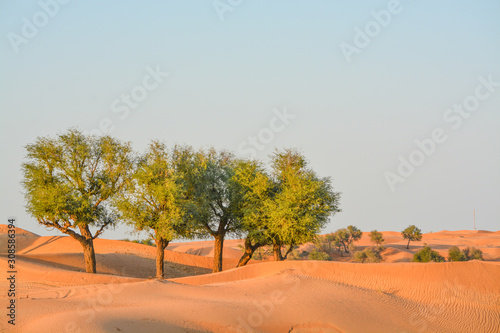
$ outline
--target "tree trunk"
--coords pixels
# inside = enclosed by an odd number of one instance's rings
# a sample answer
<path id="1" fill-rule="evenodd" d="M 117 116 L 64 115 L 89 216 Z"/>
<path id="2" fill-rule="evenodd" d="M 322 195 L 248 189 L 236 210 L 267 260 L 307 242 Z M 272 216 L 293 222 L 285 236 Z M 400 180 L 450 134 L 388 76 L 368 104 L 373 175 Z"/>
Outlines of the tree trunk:
<path id="1" fill-rule="evenodd" d="M 287 259 L 288 254 L 292 252 L 293 250 L 294 245 L 292 244 L 291 243 L 288 249 L 283 257 L 285 259 Z"/>
<path id="2" fill-rule="evenodd" d="M 160 237 L 155 239 L 156 249 L 157 247 L 156 258 L 156 278 L 159 279 L 163 279 L 164 275 L 164 251 L 167 246 L 168 246 L 169 242 L 163 238 Z"/>
<path id="3" fill-rule="evenodd" d="M 89 273 L 96 273 L 96 260 L 94 248 L 93 244 L 93 240 L 91 237 L 90 239 L 86 239 L 81 241 L 80 242 L 83 248 L 85 263 L 86 272 Z"/>
<path id="4" fill-rule="evenodd" d="M 80 225 L 79 227 L 81 235 L 76 236 L 78 237 L 72 236 L 80 242 L 83 248 L 85 263 L 87 273 L 96 273 L 96 260 L 94 248 L 92 235 L 88 226 L 89 225 Z"/>
<path id="5" fill-rule="evenodd" d="M 214 252 L 213 271 L 214 273 L 222 271 L 223 253 L 224 234 L 220 233 L 214 236 L 215 239 L 214 244 Z"/>
<path id="6" fill-rule="evenodd" d="M 408 239 L 407 248 L 408 249 L 409 249 L 410 239 Z"/>
<path id="7" fill-rule="evenodd" d="M 254 252 L 255 251 L 250 248 L 245 248 L 245 252 L 244 253 L 240 259 L 238 263 L 237 267 L 241 267 L 246 265 L 248 263 L 252 256 Z"/>
<path id="8" fill-rule="evenodd" d="M 252 257 L 254 252 L 260 247 L 264 245 L 263 244 L 257 243 L 254 245 L 251 244 L 251 240 L 247 237 L 245 240 L 245 248 L 244 253 L 240 259 L 238 264 L 237 267 L 241 267 L 246 265 Z"/>
<path id="9" fill-rule="evenodd" d="M 276 261 L 282 261 L 283 259 L 283 257 L 281 251 L 281 244 L 273 243 L 273 247 L 274 259 Z"/>

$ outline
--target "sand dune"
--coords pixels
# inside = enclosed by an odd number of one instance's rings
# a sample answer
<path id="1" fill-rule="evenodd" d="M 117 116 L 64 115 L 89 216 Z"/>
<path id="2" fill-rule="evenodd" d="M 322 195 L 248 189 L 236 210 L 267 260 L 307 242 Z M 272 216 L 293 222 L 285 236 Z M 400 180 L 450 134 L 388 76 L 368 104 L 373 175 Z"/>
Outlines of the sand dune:
<path id="1" fill-rule="evenodd" d="M 451 263 L 405 263 L 424 242 L 446 252 L 451 245 L 480 247 L 487 250 L 493 259 L 498 260 L 497 250 L 500 246 L 500 232 L 443 231 L 424 235 L 424 241 L 417 243 L 408 250 L 400 234 L 395 232 L 383 232 L 388 244 L 383 253 L 386 263 L 374 264 L 357 264 L 345 262 L 290 261 L 258 263 L 235 269 L 228 269 L 220 273 L 188 276 L 207 272 L 212 259 L 210 255 L 212 250 L 209 242 L 173 243 L 168 255 L 180 263 L 167 264 L 167 274 L 173 279 L 161 281 L 146 278 L 154 271 L 154 248 L 140 244 L 108 240 L 97 240 L 95 244 L 100 275 L 83 273 L 83 258 L 80 245 L 69 237 L 40 237 L 26 233 L 17 260 L 18 275 L 16 300 L 18 308 L 16 330 L 9 327 L 4 319 L 0 324 L 0 331 L 25 332 L 303 332 L 500 332 L 500 262 L 478 261 Z M 229 253 L 225 260 L 226 265 L 235 263 L 241 241 L 232 239 L 225 244 Z M 360 248 L 371 245 L 366 235 L 358 244 Z M 0 297 L 2 303 L 9 301 L 4 291 Z M 0 264 L 6 268 L 6 257 L 1 255 Z M 7 288 L 7 282 L 1 281 L 2 288 Z"/>

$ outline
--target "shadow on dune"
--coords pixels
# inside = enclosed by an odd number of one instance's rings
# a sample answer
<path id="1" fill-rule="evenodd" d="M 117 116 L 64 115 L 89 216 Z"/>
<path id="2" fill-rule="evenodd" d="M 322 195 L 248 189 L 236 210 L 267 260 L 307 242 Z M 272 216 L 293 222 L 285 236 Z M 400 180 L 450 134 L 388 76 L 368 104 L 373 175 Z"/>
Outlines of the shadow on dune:
<path id="1" fill-rule="evenodd" d="M 155 264 L 155 259 L 140 257 L 135 255 L 125 254 L 116 254 L 110 253 L 108 254 L 96 254 L 97 268 L 98 273 L 145 279 L 155 277 L 156 273 Z M 84 258 L 83 253 L 66 253 L 64 254 L 44 254 L 18 255 L 19 259 L 51 267 L 73 271 L 85 272 Z M 206 268 L 191 266 L 165 261 L 165 278 L 174 278 L 205 274 L 212 272 Z"/>

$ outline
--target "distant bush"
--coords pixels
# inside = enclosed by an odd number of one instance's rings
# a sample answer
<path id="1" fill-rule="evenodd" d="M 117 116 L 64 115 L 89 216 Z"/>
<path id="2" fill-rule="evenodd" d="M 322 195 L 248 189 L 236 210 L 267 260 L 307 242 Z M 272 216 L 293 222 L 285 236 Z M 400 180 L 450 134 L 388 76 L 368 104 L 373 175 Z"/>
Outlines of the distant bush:
<path id="1" fill-rule="evenodd" d="M 327 260 L 327 261 L 331 260 L 331 258 L 329 254 L 325 252 L 321 252 L 314 249 L 314 250 L 310 252 L 308 257 L 310 261 L 311 260 Z"/>
<path id="2" fill-rule="evenodd" d="M 448 260 L 451 261 L 460 261 L 479 260 L 483 260 L 482 251 L 473 247 L 468 247 L 464 249 L 461 252 L 460 249 L 456 246 L 454 246 L 448 250 Z"/>
<path id="3" fill-rule="evenodd" d="M 438 252 L 433 250 L 428 246 L 424 246 L 424 248 L 423 248 L 416 253 L 415 254 L 413 259 L 411 260 L 414 262 L 428 262 L 432 261 L 437 262 L 444 262 L 445 258 L 441 256 Z"/>
<path id="4" fill-rule="evenodd" d="M 151 246 L 157 246 L 152 238 L 148 238 L 143 240 L 131 240 L 127 238 L 125 239 L 120 240 L 122 241 L 131 242 L 135 243 L 140 244 Z"/>
<path id="5" fill-rule="evenodd" d="M 473 247 L 472 248 L 468 247 L 463 250 L 463 252 L 465 257 L 467 261 L 470 260 L 483 260 L 482 251 Z"/>
<path id="6" fill-rule="evenodd" d="M 381 255 L 380 254 L 380 249 L 378 248 L 366 248 L 362 251 L 358 251 L 354 253 L 353 258 L 354 261 L 360 263 L 377 263 L 383 260 Z"/>
<path id="7" fill-rule="evenodd" d="M 448 261 L 466 261 L 466 258 L 464 254 L 457 246 L 454 246 L 450 248 L 448 252 Z"/>

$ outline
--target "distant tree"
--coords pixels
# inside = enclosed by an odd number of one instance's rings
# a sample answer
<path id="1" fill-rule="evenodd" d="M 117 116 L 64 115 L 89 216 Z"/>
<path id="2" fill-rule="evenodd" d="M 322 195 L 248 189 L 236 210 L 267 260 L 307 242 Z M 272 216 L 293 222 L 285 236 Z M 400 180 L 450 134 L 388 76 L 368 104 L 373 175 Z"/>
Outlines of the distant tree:
<path id="1" fill-rule="evenodd" d="M 185 192 L 183 181 L 180 174 L 176 169 L 175 150 L 169 155 L 164 144 L 157 141 L 152 141 L 147 150 L 139 159 L 132 177 L 127 186 L 127 190 L 114 201 L 123 219 L 138 231 L 146 231 L 151 234 L 151 239 L 144 240 L 140 243 L 148 245 L 156 244 L 156 277 L 160 279 L 164 278 L 164 250 L 173 239 L 181 237 L 188 237 L 189 232 L 187 227 L 183 222 Z"/>
<path id="2" fill-rule="evenodd" d="M 346 228 L 339 229 L 331 235 L 331 237 L 335 246 L 340 252 L 343 257 L 342 252 L 348 253 L 355 248 L 353 243 L 359 240 L 362 236 L 362 232 L 356 226 L 350 225 Z"/>
<path id="3" fill-rule="evenodd" d="M 108 136 L 97 137 L 93 136 L 87 136 L 74 128 L 54 138 L 46 137 L 38 138 L 35 143 L 26 145 L 28 161 L 22 165 L 23 179 L 22 183 L 25 193 L 27 211 L 44 226 L 54 228 L 72 237 L 82 245 L 84 254 L 86 273 L 96 273 L 96 263 L 93 240 L 100 236 L 108 227 L 115 225 L 118 220 L 110 201 L 124 190 L 125 183 L 129 180 L 133 162 L 132 150 L 130 144 L 121 142 Z M 96 231 L 92 232 L 93 227 Z"/>
<path id="4" fill-rule="evenodd" d="M 441 256 L 438 252 L 433 250 L 428 246 L 424 246 L 424 248 L 423 248 L 416 253 L 415 253 L 413 258 L 412 261 L 415 262 L 427 262 L 431 261 L 438 262 L 444 262 L 444 257 Z"/>
<path id="5" fill-rule="evenodd" d="M 353 254 L 353 259 L 355 262 L 364 263 L 377 263 L 381 261 L 382 261 L 382 256 L 380 255 L 380 251 L 376 248 L 366 248 L 362 251 L 358 251 Z"/>
<path id="6" fill-rule="evenodd" d="M 318 251 L 323 252 L 325 252 L 331 255 L 334 249 L 334 239 L 331 233 L 326 235 L 319 235 L 314 241 L 314 243 Z"/>
<path id="7" fill-rule="evenodd" d="M 374 230 L 370 232 L 370 238 L 372 242 L 379 246 L 383 244 L 385 241 L 382 233 L 377 231 L 378 230 Z"/>
<path id="8" fill-rule="evenodd" d="M 414 225 L 411 225 L 402 231 L 402 236 L 403 234 L 404 239 L 408 239 L 407 248 L 408 250 L 409 248 L 410 241 L 419 241 L 422 239 L 422 235 L 421 230 Z"/>
<path id="9" fill-rule="evenodd" d="M 342 252 L 348 253 L 349 251 L 349 247 L 348 249 L 350 238 L 349 234 L 346 228 L 342 228 L 333 233 L 335 247 L 340 251 L 341 255 L 342 256 L 343 256 Z"/>

